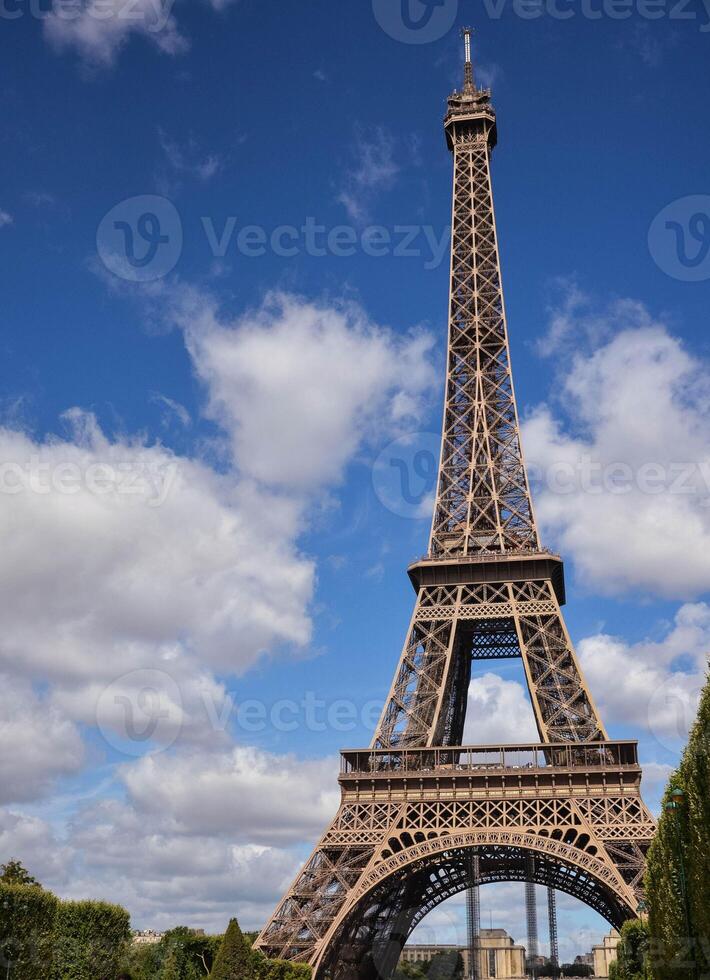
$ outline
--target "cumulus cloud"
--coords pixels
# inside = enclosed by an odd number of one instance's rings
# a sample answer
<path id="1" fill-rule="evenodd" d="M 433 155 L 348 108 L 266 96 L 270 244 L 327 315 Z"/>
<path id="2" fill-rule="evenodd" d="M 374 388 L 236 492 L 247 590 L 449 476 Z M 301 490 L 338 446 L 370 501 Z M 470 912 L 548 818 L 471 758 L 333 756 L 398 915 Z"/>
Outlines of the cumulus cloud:
<path id="1" fill-rule="evenodd" d="M 464 744 L 535 743 L 540 740 L 528 691 L 517 681 L 507 680 L 492 672 L 488 672 L 480 677 L 473 678 L 469 687 L 464 736 Z"/>
<path id="2" fill-rule="evenodd" d="M 699 695 L 707 673 L 710 648 L 710 607 L 705 603 L 683 604 L 661 639 L 630 644 L 619 638 L 602 633 L 583 639 L 578 649 L 585 676 L 598 702 L 601 713 L 608 722 L 635 726 L 648 733 L 670 750 L 678 750 L 685 740 L 696 713 Z"/>
<path id="3" fill-rule="evenodd" d="M 235 674 L 245 670 L 265 651 L 281 643 L 306 644 L 311 634 L 307 608 L 313 592 L 313 563 L 299 555 L 294 542 L 301 525 L 296 507 L 289 501 L 217 473 L 195 459 L 178 458 L 159 445 L 148 446 L 137 440 L 108 440 L 91 415 L 73 413 L 73 439 L 37 441 L 18 431 L 0 429 L 3 487 L 0 510 L 0 531 L 5 541 L 0 564 L 0 590 L 6 621 L 0 641 L 0 662 L 29 675 L 76 682 L 105 681 L 127 671 L 148 665 L 180 670 L 181 657 L 197 652 L 202 662 Z M 267 529 L 260 518 L 265 507 L 270 513 Z"/>
<path id="4" fill-rule="evenodd" d="M 128 792 L 124 800 L 110 798 L 85 805 L 60 837 L 45 820 L 0 809 L 0 853 L 19 855 L 43 883 L 64 897 L 98 897 L 120 902 L 131 909 L 134 927 L 168 928 L 180 921 L 206 929 L 223 930 L 229 917 L 236 913 L 246 927 L 261 927 L 305 858 L 305 848 L 296 845 L 301 838 L 315 839 L 333 815 L 337 805 L 336 760 L 310 762 L 237 747 L 225 753 L 196 752 L 183 758 L 166 756 L 140 760 L 122 767 L 119 775 Z"/>
<path id="5" fill-rule="evenodd" d="M 414 417 L 433 377 L 428 358 L 431 341 L 422 335 L 400 338 L 372 323 L 355 306 L 324 308 L 282 294 L 236 322 L 221 321 L 210 298 L 183 289 L 166 304 L 169 318 L 180 326 L 206 394 L 206 409 L 221 430 L 219 467 L 196 456 L 179 455 L 143 437 L 108 437 L 91 414 L 74 408 L 65 414 L 65 435 L 37 438 L 18 428 L 0 427 L 0 532 L 5 542 L 0 561 L 0 601 L 5 612 L 0 648 L 0 668 L 29 683 L 46 683 L 45 702 L 74 733 L 74 722 L 100 730 L 107 748 L 136 755 L 162 747 L 209 745 L 216 752 L 228 745 L 229 700 L 221 676 L 242 674 L 266 655 L 301 656 L 311 640 L 315 565 L 297 547 L 317 495 L 337 482 L 365 443 Z M 29 786 L 13 780 L 12 799 L 25 799 Z M 60 751 L 54 764 L 59 772 L 69 767 Z M 39 764 L 36 791 L 46 784 Z"/>
<path id="6" fill-rule="evenodd" d="M 270 295 L 262 307 L 230 323 L 219 319 L 213 305 L 201 294 L 181 293 L 172 314 L 184 331 L 196 371 L 208 393 L 207 413 L 231 436 L 233 457 L 242 474 L 276 487 L 306 492 L 341 480 L 345 466 L 367 440 L 384 431 L 393 434 L 403 425 L 418 419 L 436 379 L 429 356 L 434 338 L 421 332 L 401 337 L 371 322 L 362 309 L 354 304 L 325 307 L 285 293 Z"/>
<path id="7" fill-rule="evenodd" d="M 119 52 L 133 35 L 142 36 L 165 54 L 174 55 L 184 52 L 189 46 L 187 39 L 181 34 L 171 12 L 173 4 L 170 0 L 113 0 L 107 5 L 106 0 L 83 0 L 78 10 L 56 3 L 44 21 L 45 38 L 59 51 L 74 50 L 88 64 L 99 67 L 108 67 L 114 64 Z"/>
<path id="8" fill-rule="evenodd" d="M 170 758 L 149 756 L 126 768 L 122 774 L 132 802 L 141 813 L 148 814 L 185 834 L 224 835 L 233 842 L 273 845 L 317 838 L 334 814 L 339 800 L 337 781 L 338 761 L 333 759 L 298 760 L 291 756 L 277 756 L 249 747 L 238 746 L 222 754 L 197 752 Z M 287 797 L 288 807 L 282 806 Z"/>
<path id="9" fill-rule="evenodd" d="M 560 399 L 538 407 L 524 423 L 524 441 L 529 462 L 538 485 L 535 507 L 546 539 L 573 559 L 577 570 L 588 583 L 608 594 L 624 589 L 638 589 L 672 598 L 688 598 L 704 592 L 710 579 L 710 392 L 707 364 L 692 353 L 640 304 L 624 300 L 597 314 L 587 299 L 574 289 L 556 315 L 543 344 L 545 353 L 558 355 L 560 376 Z"/>
<path id="10" fill-rule="evenodd" d="M 0 673 L 0 744 L 4 747 L 0 757 L 0 802 L 32 800 L 46 793 L 57 777 L 73 774 L 81 768 L 84 760 L 84 747 L 77 727 L 43 696 L 37 695 L 28 683 Z"/>

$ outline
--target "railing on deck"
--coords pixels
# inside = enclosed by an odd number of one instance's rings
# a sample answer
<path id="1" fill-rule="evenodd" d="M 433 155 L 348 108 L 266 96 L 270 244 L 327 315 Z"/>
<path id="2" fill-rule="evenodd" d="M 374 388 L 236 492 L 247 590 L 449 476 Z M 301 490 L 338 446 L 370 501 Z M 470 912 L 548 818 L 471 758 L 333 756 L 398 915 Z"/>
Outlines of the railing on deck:
<path id="1" fill-rule="evenodd" d="M 634 768 L 638 766 L 637 743 L 632 741 L 538 744 L 489 746 L 473 746 L 345 750 L 341 754 L 341 775 L 367 775 L 445 773 L 481 773 L 504 770 L 517 773 L 523 770 Z"/>

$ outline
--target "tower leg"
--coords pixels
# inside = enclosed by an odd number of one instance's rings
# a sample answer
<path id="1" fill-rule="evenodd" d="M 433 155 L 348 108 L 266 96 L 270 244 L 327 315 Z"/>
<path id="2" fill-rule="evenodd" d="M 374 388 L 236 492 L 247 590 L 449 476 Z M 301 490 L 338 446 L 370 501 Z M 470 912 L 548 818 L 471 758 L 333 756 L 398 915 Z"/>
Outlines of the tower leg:
<path id="1" fill-rule="evenodd" d="M 481 980 L 480 951 L 480 888 L 479 883 L 480 875 L 478 855 L 472 855 L 471 860 L 471 884 L 467 892 L 467 941 L 469 962 L 468 967 L 468 980 Z"/>
<path id="2" fill-rule="evenodd" d="M 526 868 L 527 876 L 525 884 L 525 894 L 527 929 L 527 954 L 529 965 L 528 970 L 530 977 L 535 978 L 537 974 L 537 960 L 539 948 L 536 897 L 534 879 L 534 856 L 529 852 L 526 856 Z"/>
<path id="3" fill-rule="evenodd" d="M 557 921 L 556 900 L 555 890 L 551 887 L 548 887 L 548 911 L 549 927 L 550 949 L 550 960 L 553 969 L 556 973 L 559 966 L 559 951 Z"/>

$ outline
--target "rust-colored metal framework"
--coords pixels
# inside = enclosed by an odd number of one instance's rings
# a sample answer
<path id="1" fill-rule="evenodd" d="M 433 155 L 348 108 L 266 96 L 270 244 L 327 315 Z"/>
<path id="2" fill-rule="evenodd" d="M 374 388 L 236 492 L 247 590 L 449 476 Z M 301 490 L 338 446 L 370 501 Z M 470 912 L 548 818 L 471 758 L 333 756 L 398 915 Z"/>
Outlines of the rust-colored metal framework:
<path id="1" fill-rule="evenodd" d="M 498 881 L 530 881 L 576 896 L 617 926 L 637 913 L 646 850 L 656 828 L 640 794 L 641 771 L 634 742 L 610 742 L 581 671 L 560 610 L 565 598 L 562 560 L 540 546 L 521 446 L 510 360 L 490 175 L 491 152 L 496 142 L 496 118 L 488 90 L 477 88 L 469 55 L 471 33 L 465 30 L 467 54 L 463 89 L 449 97 L 444 129 L 454 160 L 453 227 L 447 382 L 439 479 L 428 554 L 408 569 L 417 597 L 404 649 L 371 748 L 343 752 L 341 808 L 256 942 L 268 955 L 312 963 L 318 980 L 390 977 L 410 930 L 440 902 L 475 885 Z M 472 659 L 522 657 L 540 739 L 536 745 L 461 747 Z"/>

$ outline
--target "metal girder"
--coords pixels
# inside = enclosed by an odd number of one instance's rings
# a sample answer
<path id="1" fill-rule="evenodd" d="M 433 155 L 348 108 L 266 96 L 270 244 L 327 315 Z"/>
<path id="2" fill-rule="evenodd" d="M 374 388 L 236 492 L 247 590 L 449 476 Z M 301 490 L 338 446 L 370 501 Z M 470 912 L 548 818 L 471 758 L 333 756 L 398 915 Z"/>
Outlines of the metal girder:
<path id="1" fill-rule="evenodd" d="M 463 90 L 450 96 L 445 128 L 454 163 L 448 357 L 441 457 L 428 555 L 408 569 L 418 595 L 405 643 L 371 748 L 343 753 L 341 808 L 256 942 L 270 956 L 312 963 L 317 980 L 388 980 L 409 934 L 420 920 L 446 898 L 468 889 L 474 907 L 479 884 L 515 880 L 547 886 L 551 910 L 556 889 L 579 898 L 617 927 L 636 914 L 641 897 L 645 855 L 656 827 L 641 798 L 636 743 L 610 743 L 583 676 L 563 619 L 564 581 L 560 559 L 541 548 L 524 464 L 512 376 L 490 174 L 490 155 L 498 137 L 490 93 L 475 86 L 472 67 L 467 63 Z M 472 660 L 521 656 L 541 742 L 535 746 L 461 747 Z"/>

